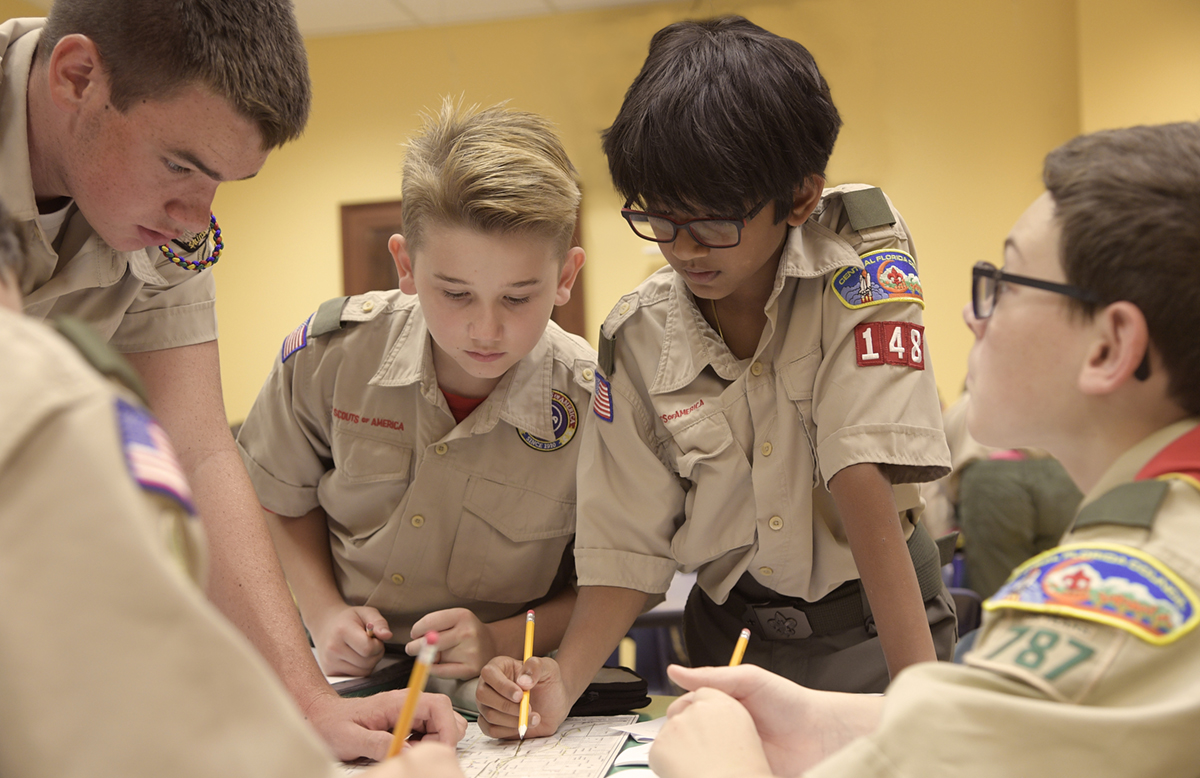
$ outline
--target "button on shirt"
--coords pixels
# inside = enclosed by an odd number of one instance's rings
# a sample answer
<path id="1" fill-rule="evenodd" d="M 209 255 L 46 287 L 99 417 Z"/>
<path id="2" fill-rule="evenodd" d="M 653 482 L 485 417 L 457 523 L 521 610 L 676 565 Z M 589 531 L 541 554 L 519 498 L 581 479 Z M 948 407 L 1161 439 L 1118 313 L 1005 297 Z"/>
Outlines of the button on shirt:
<path id="1" fill-rule="evenodd" d="M 302 516 L 320 505 L 328 516 L 336 581 L 347 603 L 379 608 L 399 636 L 428 611 L 467 606 L 485 623 L 510 616 L 551 591 L 575 531 L 577 439 L 582 415 L 590 409 L 592 383 L 582 377 L 595 368 L 595 355 L 586 342 L 551 323 L 533 351 L 507 372 L 490 396 L 461 423 L 456 423 L 436 383 L 429 333 L 416 297 L 380 292 L 349 299 L 342 310 L 343 330 L 314 338 L 285 362 L 277 362 L 238 436 L 244 459 L 264 508 L 284 516 Z"/>
<path id="2" fill-rule="evenodd" d="M 216 340 L 215 285 L 210 270 L 198 272 L 177 267 L 155 247 L 135 252 L 116 251 L 103 242 L 72 203 L 59 235 L 46 235 L 39 224 L 28 151 L 26 93 L 32 60 L 44 19 L 15 19 L 0 24 L 0 53 L 3 79 L 0 83 L 0 198 L 24 232 L 28 257 L 20 280 L 26 314 L 40 319 L 69 313 L 86 321 L 120 352 L 140 352 L 195 344 Z M 211 241 L 196 253 L 212 251 Z"/>
<path id="3" fill-rule="evenodd" d="M 767 322 L 753 359 L 739 361 L 705 320 L 682 279 L 666 267 L 619 302 L 601 329 L 604 336 L 615 337 L 611 423 L 589 413 L 580 456 L 580 513 L 575 555 L 580 585 L 618 586 L 652 593 L 666 590 L 677 567 L 698 572 L 697 583 L 720 603 L 747 570 L 768 589 L 813 602 L 858 575 L 842 524 L 825 484 L 839 470 L 856 463 L 880 463 L 891 480 L 907 536 L 921 505 L 915 484 L 947 473 L 949 462 L 932 370 L 893 365 L 857 366 L 854 325 L 867 321 L 922 322 L 919 304 L 894 301 L 851 310 L 835 297 L 830 278 L 843 266 L 861 266 L 860 254 L 891 247 L 914 253 L 904 220 L 860 233 L 848 228 L 838 189 L 828 190 L 808 223 L 790 230 L 766 310 Z"/>

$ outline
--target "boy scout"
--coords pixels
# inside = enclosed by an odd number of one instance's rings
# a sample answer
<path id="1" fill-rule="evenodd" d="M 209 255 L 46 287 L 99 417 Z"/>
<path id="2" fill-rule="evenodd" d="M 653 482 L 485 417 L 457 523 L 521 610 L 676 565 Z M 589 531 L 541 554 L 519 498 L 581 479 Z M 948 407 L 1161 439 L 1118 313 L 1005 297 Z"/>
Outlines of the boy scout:
<path id="1" fill-rule="evenodd" d="M 1056 456 L 1087 496 L 1062 545 L 1023 564 L 985 605 L 984 626 L 964 665 L 928 664 L 905 671 L 882 699 L 808 691 L 756 668 L 672 670 L 672 677 L 688 689 L 707 687 L 678 701 L 654 746 L 650 764 L 663 778 L 744 775 L 869 776 L 1195 776 L 1200 752 L 1193 737 L 1200 724 L 1200 615 L 1200 373 L 1200 311 L 1195 292 L 1200 289 L 1200 125 L 1190 123 L 1106 131 L 1074 139 L 1046 157 L 1045 192 L 1020 218 L 1005 243 L 1003 272 L 984 262 L 974 270 L 973 305 L 964 314 L 977 339 L 969 359 L 969 430 L 983 443 L 1000 447 L 1037 446 Z M 724 758 L 733 752 L 742 756 L 736 767 Z M 722 737 L 705 742 L 717 726 Z"/>
<path id="2" fill-rule="evenodd" d="M 30 253 L 19 280 L 27 314 L 40 319 L 69 313 L 87 321 L 135 366 L 143 379 L 153 408 L 174 440 L 209 533 L 212 567 L 207 593 L 276 669 L 307 716 L 343 758 L 384 755 L 391 737 L 362 729 L 361 720 L 394 720 L 400 702 L 395 695 L 344 701 L 326 684 L 305 644 L 265 526 L 227 425 L 220 387 L 213 280 L 206 268 L 219 259 L 224 243 L 210 207 L 218 183 L 255 176 L 271 149 L 300 135 L 309 111 L 310 89 L 304 48 L 289 0 L 55 0 L 49 19 L 13 19 L 0 24 L 0 197 L 18 221 Z"/>
<path id="3" fill-rule="evenodd" d="M 908 229 L 878 189 L 850 185 L 823 193 L 823 172 L 841 121 L 809 52 L 739 17 L 674 24 L 660 31 L 604 142 L 615 186 L 632 203 L 622 213 L 639 236 L 658 243 L 669 264 L 620 301 L 603 325 L 595 404 L 581 440 L 579 525 L 575 557 L 582 593 L 557 661 L 532 666 L 549 685 L 533 708 L 558 721 L 653 593 L 665 592 L 677 567 L 699 573 L 684 615 L 688 659 L 695 665 L 727 663 L 743 626 L 753 630 L 745 658 L 816 688 L 879 692 L 908 663 L 950 657 L 955 637 L 954 608 L 941 582 L 937 549 L 917 520 L 920 505 L 915 482 L 941 477 L 949 463 L 921 322 L 921 290 Z M 519 692 L 512 666 L 478 694 L 495 732 L 503 731 Z"/>
<path id="4" fill-rule="evenodd" d="M 165 436 L 134 390 L 140 382 L 120 357 L 76 319 L 56 322 L 74 345 L 49 328 L 20 314 L 19 278 L 23 262 L 15 226 L 0 207 L 0 360 L 6 367 L 0 391 L 0 581 L 8 595 L 0 599 L 0 721 L 0 774 L 17 778 L 36 775 L 223 776 L 283 775 L 334 776 L 340 773 L 263 662 L 202 597 L 193 580 L 202 567 L 201 540 L 189 489 Z M 431 737 L 453 744 L 464 730 L 445 697 L 425 694 L 419 702 L 418 721 Z M 429 775 L 414 769 L 439 762 L 444 775 L 456 774 L 442 752 L 425 750 L 374 770 L 375 775 Z M 46 640 L 48 619 L 63 627 Z"/>
<path id="5" fill-rule="evenodd" d="M 503 108 L 461 110 L 448 101 L 408 146 L 402 184 L 404 233 L 389 242 L 398 269 L 401 292 L 380 292 L 328 302 L 286 339 L 275 365 L 238 436 L 243 456 L 275 536 L 279 553 L 323 668 L 330 674 L 365 675 L 376 665 L 386 642 L 405 643 L 432 628 L 441 633 L 437 676 L 470 679 L 496 654 L 521 656 L 526 610 L 537 604 L 537 647 L 544 652 L 556 647 L 574 601 L 570 548 L 574 533 L 578 424 L 590 401 L 595 352 L 548 320 L 554 306 L 566 303 L 585 256 L 570 244 L 580 196 L 574 169 L 545 119 Z"/>

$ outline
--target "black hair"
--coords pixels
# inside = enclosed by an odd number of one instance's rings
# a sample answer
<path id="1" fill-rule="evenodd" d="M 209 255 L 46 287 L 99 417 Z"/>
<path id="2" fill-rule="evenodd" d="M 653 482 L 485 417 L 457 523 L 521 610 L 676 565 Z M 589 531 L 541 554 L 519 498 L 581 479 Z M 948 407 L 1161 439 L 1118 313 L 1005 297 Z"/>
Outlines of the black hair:
<path id="1" fill-rule="evenodd" d="M 738 216 L 769 198 L 784 206 L 776 209 L 776 222 L 790 210 L 795 190 L 815 175 L 823 175 L 842 123 L 828 86 L 808 49 L 795 41 L 770 33 L 738 15 L 705 20 L 679 22 L 660 29 L 652 38 L 646 62 L 628 90 L 617 117 L 603 135 L 603 146 L 616 189 L 629 201 L 685 214 Z"/>

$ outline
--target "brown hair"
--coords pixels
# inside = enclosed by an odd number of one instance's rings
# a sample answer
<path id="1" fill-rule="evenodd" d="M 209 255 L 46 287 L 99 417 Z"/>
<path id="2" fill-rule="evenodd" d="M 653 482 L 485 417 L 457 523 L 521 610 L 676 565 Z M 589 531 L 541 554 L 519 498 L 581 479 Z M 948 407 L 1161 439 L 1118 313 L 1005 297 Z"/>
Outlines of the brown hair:
<path id="1" fill-rule="evenodd" d="M 1078 137 L 1047 155 L 1042 178 L 1056 205 L 1056 216 L 1062 228 L 1061 260 L 1069 283 L 1094 293 L 1105 304 L 1121 300 L 1135 303 L 1146 318 L 1150 339 L 1167 369 L 1170 396 L 1191 414 L 1200 413 L 1200 290 L 1200 123 L 1180 123 L 1102 131 Z M 1072 300 L 1070 305 L 1087 316 L 1095 315 L 1098 305 Z"/>
<path id="2" fill-rule="evenodd" d="M 402 228 L 410 248 L 418 247 L 429 224 L 464 226 L 484 232 L 518 232 L 542 236 L 554 240 L 565 256 L 574 228 L 581 196 L 576 172 L 549 121 L 535 114 L 507 109 L 500 105 L 481 110 L 477 105 L 465 108 L 446 98 L 438 114 L 428 114 L 421 132 L 409 141 L 403 169 L 402 196 Z"/>
<path id="3" fill-rule="evenodd" d="M 80 33 L 95 42 L 111 83 L 111 103 L 123 112 L 142 99 L 165 99 L 181 87 L 198 83 L 230 102 L 236 111 L 255 123 L 263 137 L 263 149 L 272 149 L 298 137 L 305 126 L 312 101 L 306 54 L 290 0 L 55 0 L 39 44 L 39 56 L 49 60 L 49 53 L 63 36 Z"/>

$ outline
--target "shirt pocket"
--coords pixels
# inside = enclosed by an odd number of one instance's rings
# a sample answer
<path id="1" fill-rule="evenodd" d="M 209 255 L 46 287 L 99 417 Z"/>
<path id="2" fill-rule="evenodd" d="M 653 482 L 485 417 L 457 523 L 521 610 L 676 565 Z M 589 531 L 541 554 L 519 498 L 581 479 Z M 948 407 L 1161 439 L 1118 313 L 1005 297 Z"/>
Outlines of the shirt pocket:
<path id="1" fill-rule="evenodd" d="M 724 414 L 718 411 L 691 421 L 684 426 L 668 430 L 671 435 L 672 447 L 676 472 L 683 478 L 696 482 L 707 466 L 719 466 L 718 462 L 734 442 L 732 430 Z"/>
<path id="2" fill-rule="evenodd" d="M 574 536 L 576 509 L 574 501 L 562 501 L 525 489 L 474 476 L 468 481 L 463 502 L 463 510 L 448 564 L 447 587 L 453 594 L 464 599 L 488 602 L 525 603 L 545 596 L 558 573 L 564 552 Z"/>
<path id="3" fill-rule="evenodd" d="M 318 498 L 328 517 L 333 531 L 352 542 L 361 543 L 384 526 L 398 507 L 410 484 L 413 453 L 411 448 L 377 439 L 335 431 L 332 443 L 334 468 L 322 478 L 318 491 Z"/>
<path id="4" fill-rule="evenodd" d="M 780 373 L 785 393 L 794 406 L 799 417 L 806 437 L 811 458 L 810 467 L 812 471 L 814 484 L 818 482 L 819 476 L 815 464 L 817 460 L 816 438 L 817 430 L 813 412 L 813 405 L 816 376 L 821 363 L 821 350 L 817 348 L 787 364 Z"/>

